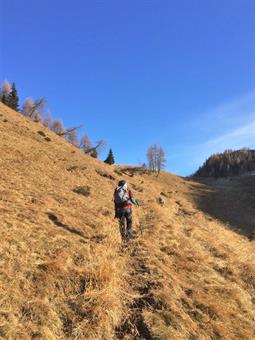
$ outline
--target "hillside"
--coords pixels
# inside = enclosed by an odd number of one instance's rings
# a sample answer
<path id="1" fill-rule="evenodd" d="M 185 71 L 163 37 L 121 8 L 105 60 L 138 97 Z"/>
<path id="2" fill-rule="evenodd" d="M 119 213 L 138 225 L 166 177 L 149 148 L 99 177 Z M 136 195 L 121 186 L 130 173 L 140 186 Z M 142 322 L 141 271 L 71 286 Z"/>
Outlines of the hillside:
<path id="1" fill-rule="evenodd" d="M 250 238 L 255 231 L 255 176 L 247 176 L 237 176 L 229 178 L 213 179 L 199 179 L 208 186 L 209 190 L 199 189 L 194 193 L 199 208 L 213 217 L 221 220 L 231 229 Z"/>
<path id="2" fill-rule="evenodd" d="M 211 177 L 213 178 L 237 176 L 251 172 L 255 171 L 255 150 L 244 149 L 234 151 L 232 150 L 227 150 L 222 153 L 215 154 L 209 157 L 193 176 L 195 177 Z"/>
<path id="3" fill-rule="evenodd" d="M 242 225 L 242 209 L 247 203 L 250 221 L 255 220 L 254 191 L 250 190 L 248 198 L 244 195 L 232 205 L 232 190 L 217 189 L 218 184 L 193 182 L 164 172 L 158 177 L 144 173 L 135 168 L 112 167 L 86 155 L 41 125 L 28 120 L 0 103 L 0 191 L 1 231 L 0 254 L 0 338 L 5 339 L 214 339 L 255 339 L 255 244 L 246 237 L 230 229 Z M 125 178 L 142 206 L 134 209 L 134 223 L 135 239 L 126 249 L 121 246 L 117 222 L 114 218 L 112 195 L 117 182 L 121 178 Z M 223 208 L 214 203 L 219 192 L 224 192 L 224 211 L 235 209 L 239 214 L 222 214 Z M 241 179 L 236 189 L 236 198 L 243 190 Z M 250 177 L 249 188 L 255 187 L 255 177 Z M 230 180 L 224 184 L 226 189 L 234 186 Z M 76 189 L 82 186 L 85 195 L 79 194 Z"/>

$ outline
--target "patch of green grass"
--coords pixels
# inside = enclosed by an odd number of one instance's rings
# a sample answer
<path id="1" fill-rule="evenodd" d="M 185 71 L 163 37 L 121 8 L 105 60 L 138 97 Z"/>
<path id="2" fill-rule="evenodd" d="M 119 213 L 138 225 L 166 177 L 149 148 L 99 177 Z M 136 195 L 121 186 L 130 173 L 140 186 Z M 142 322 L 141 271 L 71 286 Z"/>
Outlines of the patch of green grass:
<path id="1" fill-rule="evenodd" d="M 123 174 L 121 170 L 115 169 L 114 171 L 117 175 L 122 176 Z"/>

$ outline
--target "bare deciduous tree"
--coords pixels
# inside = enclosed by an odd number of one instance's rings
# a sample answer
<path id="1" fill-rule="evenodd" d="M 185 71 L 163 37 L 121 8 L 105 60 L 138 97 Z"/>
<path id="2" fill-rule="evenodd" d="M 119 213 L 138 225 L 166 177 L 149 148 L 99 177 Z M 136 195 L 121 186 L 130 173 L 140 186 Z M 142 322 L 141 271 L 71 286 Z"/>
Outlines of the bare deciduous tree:
<path id="1" fill-rule="evenodd" d="M 41 113 L 46 103 L 46 101 L 44 98 L 40 98 L 38 99 L 34 102 L 31 98 L 27 98 L 24 103 L 21 111 L 23 115 L 28 117 L 33 120 L 39 122 L 41 119 Z"/>
<path id="2" fill-rule="evenodd" d="M 33 115 L 33 118 L 34 122 L 40 122 L 41 120 L 41 115 L 39 111 L 35 111 Z"/>
<path id="3" fill-rule="evenodd" d="M 81 139 L 80 142 L 79 148 L 83 150 L 84 152 L 85 153 L 92 148 L 92 143 L 88 136 L 89 135 L 84 134 Z"/>
<path id="4" fill-rule="evenodd" d="M 104 148 L 107 143 L 107 142 L 103 140 L 100 140 L 96 142 L 95 150 L 96 150 L 98 155 L 102 152 Z"/>
<path id="5" fill-rule="evenodd" d="M 41 111 L 44 107 L 46 103 L 46 100 L 44 98 L 41 98 L 37 99 L 34 103 L 34 104 L 32 108 L 28 114 L 29 117 L 34 120 L 35 116 L 38 117 L 42 116 L 41 115 Z"/>
<path id="6" fill-rule="evenodd" d="M 48 127 L 49 128 L 58 135 L 65 138 L 65 140 L 77 147 L 79 147 L 79 142 L 77 133 L 77 129 L 81 128 L 82 126 L 73 127 L 71 128 L 65 129 L 64 125 L 62 121 L 58 119 L 51 120 L 50 113 L 47 114 L 49 115 L 45 117 L 43 121 L 44 126 Z"/>
<path id="7" fill-rule="evenodd" d="M 28 99 L 27 97 L 22 107 L 21 112 L 24 116 L 28 116 L 32 109 L 33 109 L 34 103 L 32 99 L 33 98 L 28 97 Z"/>
<path id="8" fill-rule="evenodd" d="M 52 120 L 51 116 L 51 112 L 48 111 L 44 117 L 42 121 L 42 123 L 45 127 L 49 128 Z"/>
<path id="9" fill-rule="evenodd" d="M 103 149 L 106 143 L 105 141 L 101 140 L 96 142 L 96 144 L 94 147 L 88 136 L 85 133 L 81 139 L 80 146 L 79 146 L 84 152 L 85 153 L 95 158 L 97 158 L 100 153 Z"/>
<path id="10" fill-rule="evenodd" d="M 166 163 L 165 154 L 163 148 L 155 144 L 148 148 L 147 154 L 148 166 L 151 171 L 156 172 L 159 174 L 161 170 L 165 167 Z"/>
<path id="11" fill-rule="evenodd" d="M 60 133 L 57 134 L 61 136 L 66 136 L 73 133 L 73 132 L 78 130 L 78 129 L 82 127 L 82 125 L 74 127 L 73 127 L 66 129 L 64 129 L 64 131 Z"/>
<path id="12" fill-rule="evenodd" d="M 151 171 L 156 172 L 157 164 L 157 145 L 155 144 L 151 146 L 150 146 L 148 150 L 147 149 L 147 154 L 148 166 Z"/>
<path id="13" fill-rule="evenodd" d="M 165 168 L 166 164 L 166 162 L 165 153 L 162 147 L 160 147 L 158 148 L 157 157 L 157 170 L 158 174 L 159 174 L 161 170 Z"/>
<path id="14" fill-rule="evenodd" d="M 11 91 L 11 87 L 10 83 L 6 80 L 4 80 L 2 86 L 1 85 L 0 97 L 4 96 L 8 96 L 9 95 Z"/>
<path id="15" fill-rule="evenodd" d="M 73 130 L 71 131 L 65 135 L 65 139 L 70 143 L 75 146 L 78 147 L 79 143 L 78 140 L 77 131 L 75 130 Z"/>
<path id="16" fill-rule="evenodd" d="M 65 130 L 64 126 L 62 121 L 57 119 L 53 119 L 55 120 L 52 120 L 49 127 L 50 129 L 51 130 L 57 134 L 61 135 Z"/>

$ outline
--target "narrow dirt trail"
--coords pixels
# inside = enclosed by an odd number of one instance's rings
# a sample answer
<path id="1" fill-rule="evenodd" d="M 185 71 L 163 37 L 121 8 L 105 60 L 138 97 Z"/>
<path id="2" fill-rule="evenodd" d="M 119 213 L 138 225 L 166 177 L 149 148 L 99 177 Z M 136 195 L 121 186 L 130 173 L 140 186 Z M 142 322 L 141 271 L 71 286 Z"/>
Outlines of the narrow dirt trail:
<path id="1" fill-rule="evenodd" d="M 130 257 L 130 265 L 131 271 L 129 274 L 131 278 L 130 285 L 134 295 L 134 298 L 132 302 L 128 307 L 125 318 L 120 326 L 115 330 L 116 338 L 125 340 L 130 339 L 142 339 L 151 340 L 156 339 L 151 332 L 150 327 L 145 323 L 143 312 L 146 308 L 152 310 L 162 308 L 160 302 L 155 299 L 153 289 L 156 289 L 161 284 L 156 280 L 154 280 L 155 273 L 152 273 L 148 260 L 150 256 L 149 250 L 146 246 L 145 239 L 149 236 L 147 231 L 150 235 L 153 231 L 153 225 L 155 221 L 155 217 L 151 210 L 148 209 L 144 216 L 139 221 L 139 226 L 138 230 L 135 234 L 135 237 L 132 243 L 124 250 L 126 255 Z M 148 207 L 144 206 L 146 212 Z"/>

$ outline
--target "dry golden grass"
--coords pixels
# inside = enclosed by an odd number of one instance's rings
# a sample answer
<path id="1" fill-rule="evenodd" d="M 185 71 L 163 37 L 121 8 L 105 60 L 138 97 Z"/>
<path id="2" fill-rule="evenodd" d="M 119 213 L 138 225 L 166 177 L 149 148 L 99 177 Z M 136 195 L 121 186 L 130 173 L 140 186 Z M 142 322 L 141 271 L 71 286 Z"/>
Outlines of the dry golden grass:
<path id="1" fill-rule="evenodd" d="M 229 215 L 222 216 L 218 206 L 212 211 L 200 203 L 202 199 L 211 204 L 215 201 L 210 199 L 212 187 L 190 181 L 165 173 L 158 177 L 144 173 L 136 168 L 113 167 L 87 156 L 39 124 L 30 121 L 1 104 L 0 109 L 0 210 L 1 214 L 0 271 L 0 337 L 6 339 L 255 339 L 255 317 L 255 242 L 230 230 L 226 223 Z M 117 182 L 121 177 L 126 178 L 142 206 L 134 209 L 134 222 L 135 240 L 124 250 L 121 245 L 117 221 L 113 219 L 112 193 Z M 79 186 L 90 187 L 90 193 L 85 196 L 72 191 Z M 252 191 L 246 199 L 250 207 L 255 202 Z M 231 191 L 226 191 L 225 203 L 231 202 Z M 237 217 L 239 227 L 242 214 L 241 210 Z M 159 204 L 159 196 L 164 198 L 165 204 Z M 234 224 L 235 215 L 231 216 L 229 223 Z M 250 210 L 250 219 L 254 218 L 254 211 Z M 237 190 L 242 191 L 241 181 Z M 246 198 L 242 195 L 242 205 Z M 235 210 L 239 206 L 235 201 Z"/>

